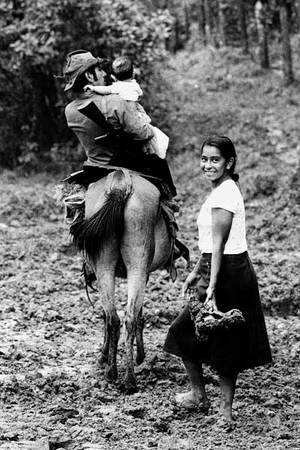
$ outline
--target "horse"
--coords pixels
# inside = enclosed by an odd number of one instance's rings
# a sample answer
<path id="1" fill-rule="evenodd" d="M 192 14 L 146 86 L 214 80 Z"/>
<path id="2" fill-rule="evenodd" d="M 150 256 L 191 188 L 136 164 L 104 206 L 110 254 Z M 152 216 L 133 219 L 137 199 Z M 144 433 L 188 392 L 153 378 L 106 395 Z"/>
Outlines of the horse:
<path id="1" fill-rule="evenodd" d="M 124 321 L 125 330 L 126 368 L 124 383 L 124 389 L 128 393 L 136 391 L 137 385 L 134 369 L 133 354 L 133 346 L 135 337 L 137 350 L 136 363 L 141 364 L 145 357 L 143 338 L 143 296 L 150 273 L 165 266 L 171 254 L 171 240 L 160 206 L 160 193 L 157 187 L 149 181 L 136 173 L 129 170 L 120 168 L 111 172 L 103 178 L 90 185 L 86 194 L 85 207 L 85 218 L 72 226 L 71 231 L 75 243 L 88 260 L 96 275 L 98 289 L 101 293 L 102 305 L 105 316 L 105 326 L 104 341 L 101 351 L 100 364 L 105 367 L 105 377 L 113 382 L 118 378 L 117 363 L 117 350 L 120 333 L 120 323 L 115 304 L 115 283 L 118 276 L 127 277 L 127 304 Z"/>

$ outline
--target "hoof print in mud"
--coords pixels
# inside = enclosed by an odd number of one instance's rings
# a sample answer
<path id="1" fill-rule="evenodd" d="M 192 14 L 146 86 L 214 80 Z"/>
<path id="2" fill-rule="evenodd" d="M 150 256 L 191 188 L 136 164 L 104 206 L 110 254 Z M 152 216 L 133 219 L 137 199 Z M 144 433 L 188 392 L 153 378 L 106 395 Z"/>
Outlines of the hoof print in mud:
<path id="1" fill-rule="evenodd" d="M 130 395 L 135 393 L 139 390 L 136 382 L 132 382 L 122 381 L 124 382 L 120 382 L 119 387 L 120 391 L 128 395 Z"/>
<path id="2" fill-rule="evenodd" d="M 124 409 L 124 413 L 131 416 L 135 418 L 143 419 L 145 417 L 146 413 L 146 408 L 142 407 L 126 407 L 128 408 Z"/>

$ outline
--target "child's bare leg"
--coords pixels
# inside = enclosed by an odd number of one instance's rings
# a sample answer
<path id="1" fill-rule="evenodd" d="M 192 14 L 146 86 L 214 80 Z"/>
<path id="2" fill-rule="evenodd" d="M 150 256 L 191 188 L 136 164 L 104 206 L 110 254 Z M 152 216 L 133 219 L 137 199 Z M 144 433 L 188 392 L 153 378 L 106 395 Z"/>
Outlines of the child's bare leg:
<path id="1" fill-rule="evenodd" d="M 196 406 L 200 403 L 207 407 L 209 406 L 209 403 L 205 389 L 204 379 L 203 378 L 202 365 L 187 360 L 183 360 L 183 363 L 186 369 L 191 384 L 191 388 L 190 392 L 177 394 L 175 398 L 177 404 L 184 407 L 189 407 Z"/>
<path id="2" fill-rule="evenodd" d="M 233 418 L 232 417 L 232 407 L 234 396 L 237 378 L 237 374 L 233 374 L 228 376 L 219 375 L 220 386 L 221 390 L 221 396 L 220 413 L 223 419 L 227 422 L 232 422 Z"/>

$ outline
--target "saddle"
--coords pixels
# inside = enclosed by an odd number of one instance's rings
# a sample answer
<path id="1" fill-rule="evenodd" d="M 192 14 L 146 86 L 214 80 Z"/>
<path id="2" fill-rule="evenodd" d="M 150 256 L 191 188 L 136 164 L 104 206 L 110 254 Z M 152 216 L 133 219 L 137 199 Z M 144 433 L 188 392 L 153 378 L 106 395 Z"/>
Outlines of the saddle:
<path id="1" fill-rule="evenodd" d="M 168 186 L 163 180 L 159 178 L 137 170 L 131 169 L 129 160 L 129 164 L 117 165 L 112 165 L 112 164 L 100 166 L 95 167 L 84 163 L 83 169 L 75 172 L 70 175 L 61 181 L 64 183 L 71 184 L 78 184 L 83 186 L 87 188 L 89 184 L 93 183 L 101 179 L 106 176 L 113 171 L 122 168 L 128 169 L 133 173 L 144 178 L 150 182 L 156 187 L 157 187 L 161 194 L 165 198 L 170 198 L 172 195 Z"/>

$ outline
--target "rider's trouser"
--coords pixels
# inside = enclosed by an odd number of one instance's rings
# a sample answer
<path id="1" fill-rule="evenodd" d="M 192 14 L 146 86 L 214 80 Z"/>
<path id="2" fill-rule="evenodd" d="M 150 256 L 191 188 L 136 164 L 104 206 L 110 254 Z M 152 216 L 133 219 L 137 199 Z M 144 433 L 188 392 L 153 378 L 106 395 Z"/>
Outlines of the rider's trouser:
<path id="1" fill-rule="evenodd" d="M 120 152 L 112 159 L 111 164 L 134 170 L 143 174 L 155 177 L 163 181 L 168 187 L 169 193 L 169 198 L 176 196 L 177 193 L 167 161 L 164 159 L 162 159 L 155 154 L 148 155 L 140 151 L 133 152 L 125 151 L 122 153 Z M 159 189 L 161 191 L 158 179 L 158 183 L 153 182 Z"/>

